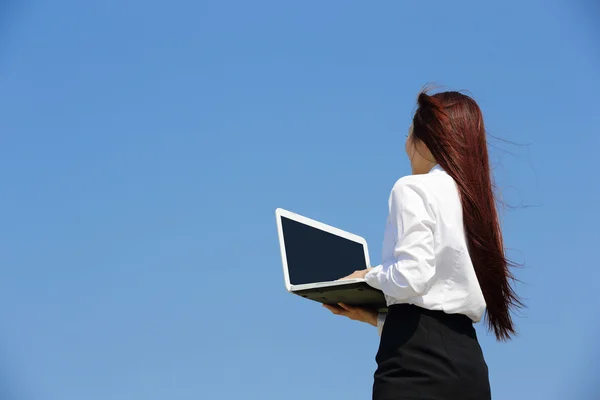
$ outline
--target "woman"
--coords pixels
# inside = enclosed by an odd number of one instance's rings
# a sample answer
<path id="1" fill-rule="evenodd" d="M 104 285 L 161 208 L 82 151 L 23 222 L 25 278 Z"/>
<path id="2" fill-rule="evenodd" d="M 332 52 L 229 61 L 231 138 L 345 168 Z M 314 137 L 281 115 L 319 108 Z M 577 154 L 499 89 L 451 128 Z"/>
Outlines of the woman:
<path id="1" fill-rule="evenodd" d="M 405 144 L 413 174 L 396 181 L 389 198 L 389 211 L 384 236 L 382 264 L 366 270 L 358 271 L 345 278 L 365 278 L 368 284 L 384 292 L 388 306 L 388 314 L 380 315 L 373 311 L 341 304 L 337 307 L 327 306 L 333 313 L 378 326 L 381 338 L 376 360 L 378 366 L 374 376 L 373 400 L 418 399 L 441 399 L 482 400 L 491 398 L 487 366 L 477 339 L 473 324 L 480 321 L 487 310 L 486 323 L 499 340 L 508 340 L 515 332 L 510 310 L 522 306 L 510 283 L 513 278 L 504 252 L 502 235 L 494 199 L 482 112 L 473 99 L 458 92 L 446 92 L 429 95 L 423 91 L 418 97 L 418 106 Z"/>

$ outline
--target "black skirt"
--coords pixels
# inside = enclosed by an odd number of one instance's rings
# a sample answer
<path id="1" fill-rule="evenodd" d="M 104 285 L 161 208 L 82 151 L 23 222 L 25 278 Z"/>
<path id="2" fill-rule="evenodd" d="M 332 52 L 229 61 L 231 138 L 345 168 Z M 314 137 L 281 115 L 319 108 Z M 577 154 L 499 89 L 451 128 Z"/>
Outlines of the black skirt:
<path id="1" fill-rule="evenodd" d="M 376 359 L 378 367 L 374 375 L 373 400 L 487 400 L 491 399 L 488 371 L 472 322 L 468 317 L 458 314 L 447 314 L 441 311 L 432 311 L 408 304 L 401 304 L 389 307 Z"/>

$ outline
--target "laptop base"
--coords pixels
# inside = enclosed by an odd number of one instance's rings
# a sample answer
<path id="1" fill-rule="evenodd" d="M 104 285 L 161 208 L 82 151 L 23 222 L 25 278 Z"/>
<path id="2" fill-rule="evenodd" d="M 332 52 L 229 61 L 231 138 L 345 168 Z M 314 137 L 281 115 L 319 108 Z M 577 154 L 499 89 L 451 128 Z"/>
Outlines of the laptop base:
<path id="1" fill-rule="evenodd" d="M 379 290 L 372 287 L 365 282 L 359 282 L 350 284 L 338 286 L 321 287 L 298 290 L 291 292 L 300 296 L 323 304 L 336 305 L 340 303 L 368 308 L 375 309 L 381 312 L 387 310 L 387 304 L 383 293 Z"/>

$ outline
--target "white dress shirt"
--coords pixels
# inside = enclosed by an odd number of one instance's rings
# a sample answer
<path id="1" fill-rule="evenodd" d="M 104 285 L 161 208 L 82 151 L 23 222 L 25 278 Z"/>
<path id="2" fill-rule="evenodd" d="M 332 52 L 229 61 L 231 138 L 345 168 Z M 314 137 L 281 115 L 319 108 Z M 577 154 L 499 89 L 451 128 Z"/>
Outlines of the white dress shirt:
<path id="1" fill-rule="evenodd" d="M 440 310 L 450 314 L 455 313 L 464 314 L 475 322 L 479 322 L 484 314 L 486 304 L 476 276 L 468 250 L 462 216 L 462 208 L 458 189 L 453 179 L 440 166 L 436 166 L 427 174 L 406 176 L 396 181 L 389 198 L 389 213 L 385 228 L 382 255 L 382 263 L 369 271 L 365 277 L 368 284 L 383 291 L 388 306 L 401 303 L 408 303 L 432 310 Z M 380 334 L 385 320 L 385 313 L 378 317 L 378 327 Z"/>

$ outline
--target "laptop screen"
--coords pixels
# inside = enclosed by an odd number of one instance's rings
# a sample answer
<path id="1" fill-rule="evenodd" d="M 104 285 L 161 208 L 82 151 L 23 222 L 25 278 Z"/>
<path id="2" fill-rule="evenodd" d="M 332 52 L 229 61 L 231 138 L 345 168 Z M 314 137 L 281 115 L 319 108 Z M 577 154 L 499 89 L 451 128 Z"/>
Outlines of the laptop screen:
<path id="1" fill-rule="evenodd" d="M 281 219 L 290 283 L 296 285 L 320 282 L 333 281 L 349 275 L 356 270 L 366 269 L 365 251 L 362 244 L 287 218 L 282 216 Z"/>

